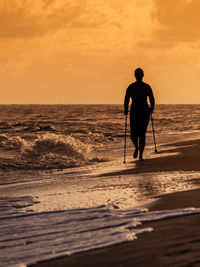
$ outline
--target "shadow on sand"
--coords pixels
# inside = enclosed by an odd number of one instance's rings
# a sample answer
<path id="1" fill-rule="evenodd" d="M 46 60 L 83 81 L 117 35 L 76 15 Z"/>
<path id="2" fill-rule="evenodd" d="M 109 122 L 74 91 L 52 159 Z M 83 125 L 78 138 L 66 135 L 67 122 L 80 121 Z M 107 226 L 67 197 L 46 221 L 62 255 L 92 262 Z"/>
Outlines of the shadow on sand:
<path id="1" fill-rule="evenodd" d="M 164 149 L 159 152 L 159 158 L 155 153 L 155 157 L 150 159 L 146 159 L 143 161 L 133 161 L 134 167 L 130 169 L 102 174 L 101 176 L 127 175 L 139 173 L 157 172 L 180 171 L 200 171 L 200 166 L 199 162 L 200 156 L 200 140 L 191 140 L 189 141 L 182 142 L 171 144 L 161 146 L 164 147 L 174 147 L 169 149 Z M 160 154 L 169 153 L 173 153 L 176 152 L 176 155 L 171 155 L 162 157 Z"/>

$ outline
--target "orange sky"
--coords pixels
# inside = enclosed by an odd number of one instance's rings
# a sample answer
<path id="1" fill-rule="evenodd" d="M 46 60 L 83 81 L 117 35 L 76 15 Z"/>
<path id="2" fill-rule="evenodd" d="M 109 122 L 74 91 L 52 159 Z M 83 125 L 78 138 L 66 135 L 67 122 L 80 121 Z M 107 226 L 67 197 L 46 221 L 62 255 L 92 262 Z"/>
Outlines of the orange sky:
<path id="1" fill-rule="evenodd" d="M 126 87 L 133 80 L 133 70 L 137 67 L 143 67 L 145 74 L 144 80 L 151 85 L 154 91 L 157 103 L 200 103 L 200 0 L 194 0 L 62 0 L 0 0 L 0 72 L 1 94 L 0 103 L 57 103 L 69 104 L 84 103 L 122 103 Z"/>

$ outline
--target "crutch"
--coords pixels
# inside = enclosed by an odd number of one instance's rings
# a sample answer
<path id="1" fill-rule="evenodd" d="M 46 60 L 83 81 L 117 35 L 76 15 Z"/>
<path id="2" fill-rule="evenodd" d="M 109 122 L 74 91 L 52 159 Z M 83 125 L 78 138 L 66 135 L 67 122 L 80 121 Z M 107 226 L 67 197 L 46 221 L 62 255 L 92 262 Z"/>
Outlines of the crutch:
<path id="1" fill-rule="evenodd" d="M 151 113 L 150 117 L 151 117 L 152 126 L 153 140 L 154 140 L 155 152 L 156 154 L 158 152 L 157 149 L 156 145 L 155 132 L 154 128 L 153 117 Z"/>
<path id="2" fill-rule="evenodd" d="M 124 138 L 125 136 L 124 143 L 124 162 L 122 163 L 126 163 L 126 143 L 127 129 L 127 115 L 125 115 L 125 133 Z"/>

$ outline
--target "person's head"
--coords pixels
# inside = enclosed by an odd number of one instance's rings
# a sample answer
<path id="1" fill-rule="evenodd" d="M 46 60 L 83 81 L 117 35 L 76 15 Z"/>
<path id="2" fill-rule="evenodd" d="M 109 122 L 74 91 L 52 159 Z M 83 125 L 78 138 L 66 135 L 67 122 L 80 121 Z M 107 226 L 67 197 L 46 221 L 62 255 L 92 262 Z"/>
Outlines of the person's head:
<path id="1" fill-rule="evenodd" d="M 135 77 L 137 81 L 142 81 L 144 74 L 143 70 L 141 68 L 137 68 L 135 71 Z"/>

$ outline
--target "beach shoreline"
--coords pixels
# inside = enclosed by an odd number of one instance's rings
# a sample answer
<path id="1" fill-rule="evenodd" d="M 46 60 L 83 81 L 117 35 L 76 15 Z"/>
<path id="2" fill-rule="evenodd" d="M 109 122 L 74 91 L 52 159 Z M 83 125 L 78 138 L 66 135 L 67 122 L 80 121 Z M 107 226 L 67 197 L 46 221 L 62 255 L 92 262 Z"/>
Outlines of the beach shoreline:
<path id="1" fill-rule="evenodd" d="M 193 266 L 196 264 L 200 264 L 200 256 L 199 252 L 200 246 L 200 214 L 195 215 L 189 215 L 148 223 L 144 223 L 142 226 L 154 228 L 152 232 L 140 235 L 137 240 L 132 241 L 100 249 L 89 251 L 55 259 L 28 266 L 42 267 L 53 266 L 61 267 L 68 266 Z M 192 190 L 168 194 L 161 196 L 152 206 L 150 210 L 161 210 L 176 209 L 188 207 L 200 207 L 200 188 Z"/>
<path id="2" fill-rule="evenodd" d="M 137 160 L 133 161 L 134 167 L 126 170 L 110 172 L 102 174 L 100 176 L 104 176 L 128 175 L 142 173 L 164 172 L 181 171 L 200 171 L 200 165 L 198 159 L 200 156 L 200 139 L 193 139 L 195 140 L 190 140 L 182 142 L 173 143 L 162 145 L 162 149 L 157 154 L 155 153 L 154 157 L 145 159 L 144 161 L 139 161 Z"/>
<path id="3" fill-rule="evenodd" d="M 154 231 L 139 236 L 137 240 L 132 241 L 104 248 L 55 259 L 28 266 L 42 267 L 50 266 L 141 266 L 192 266 L 200 264 L 200 257 L 199 253 L 200 245 L 200 214 L 183 216 L 144 224 L 142 225 L 146 227 L 153 227 Z M 177 152 L 177 154 L 172 156 L 155 158 L 146 160 L 145 164 L 136 164 L 135 168 L 111 173 L 103 174 L 106 176 L 112 176 L 121 174 L 126 175 L 145 172 L 172 171 L 200 171 L 199 159 L 200 157 L 200 140 L 190 140 L 192 141 L 181 142 L 172 144 L 174 148 L 167 152 Z M 158 197 L 156 201 L 148 208 L 153 211 L 158 210 L 169 210 L 192 207 L 196 208 L 200 208 L 200 189 L 185 191 L 163 195 Z"/>

